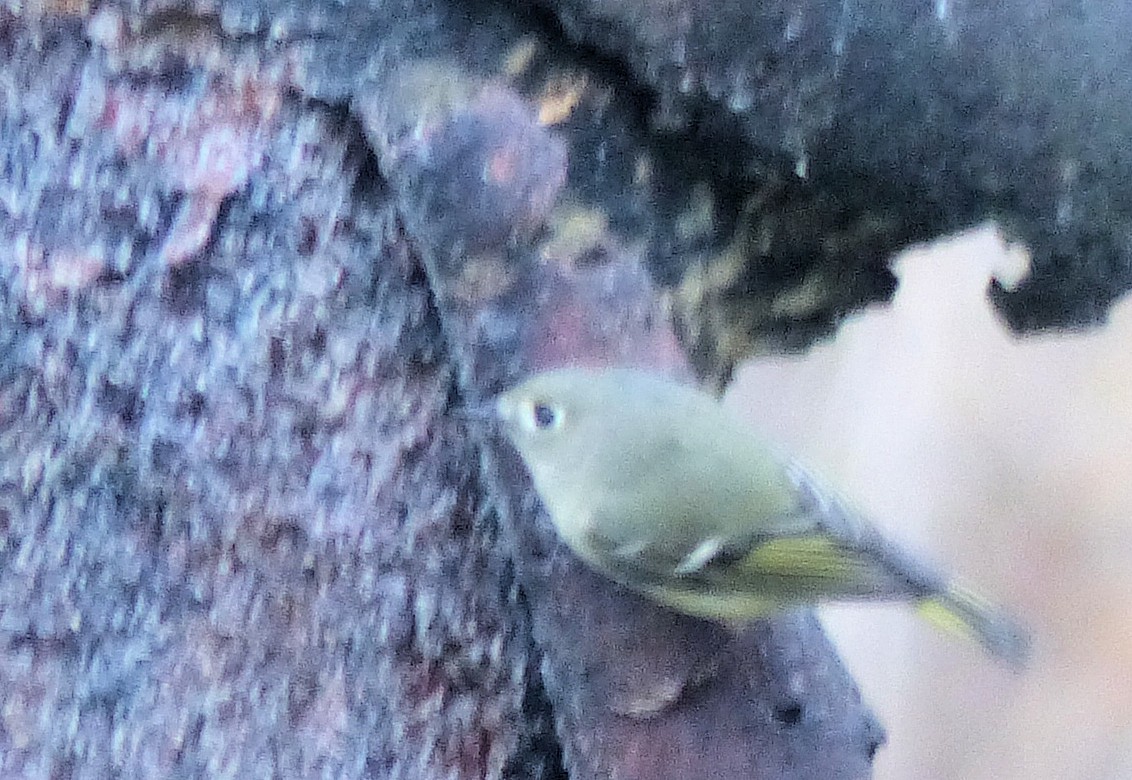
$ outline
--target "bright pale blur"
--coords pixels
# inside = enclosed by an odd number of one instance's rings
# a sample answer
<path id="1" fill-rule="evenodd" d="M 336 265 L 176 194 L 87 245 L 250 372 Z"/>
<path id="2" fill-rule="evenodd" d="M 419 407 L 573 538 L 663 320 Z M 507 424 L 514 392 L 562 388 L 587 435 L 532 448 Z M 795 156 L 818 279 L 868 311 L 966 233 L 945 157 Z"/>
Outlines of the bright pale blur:
<path id="1" fill-rule="evenodd" d="M 878 756 L 877 779 L 978 779 L 1132 778 L 1132 302 L 1114 308 L 1110 325 L 1086 333 L 1014 338 L 994 315 L 985 294 L 989 277 L 1014 278 L 1025 259 L 1018 249 L 1007 250 L 994 230 L 984 229 L 899 259 L 900 289 L 891 307 L 875 307 L 844 325 L 836 339 L 800 357 L 757 360 L 742 370 L 727 397 L 729 406 L 831 479 L 895 536 L 928 553 L 1025 618 L 1035 635 L 1035 657 L 1020 676 L 988 660 L 977 647 L 935 632 L 899 606 L 825 608 L 824 619 L 869 701 L 885 723 L 890 740 Z"/>

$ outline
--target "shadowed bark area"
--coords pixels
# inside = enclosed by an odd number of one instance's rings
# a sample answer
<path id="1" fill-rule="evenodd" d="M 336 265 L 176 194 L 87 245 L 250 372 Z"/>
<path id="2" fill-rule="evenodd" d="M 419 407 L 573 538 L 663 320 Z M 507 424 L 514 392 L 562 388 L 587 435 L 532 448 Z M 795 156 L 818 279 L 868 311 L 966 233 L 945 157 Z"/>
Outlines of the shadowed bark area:
<path id="1" fill-rule="evenodd" d="M 652 607 L 591 574 L 558 545 L 507 449 L 451 418 L 452 404 L 486 396 L 528 371 L 565 362 L 628 363 L 720 382 L 737 359 L 763 344 L 797 348 L 830 331 L 848 310 L 891 294 L 890 252 L 992 214 L 1005 214 L 1035 248 L 1035 277 L 1004 303 L 1019 326 L 1095 320 L 1125 283 L 1122 119 L 1107 120 L 1124 85 L 1115 75 L 1127 51 L 1083 57 L 1100 11 L 1044 15 L 1007 2 L 1002 15 L 949 27 L 896 3 L 700 4 L 657 15 L 648 3 L 567 3 L 536 13 L 501 2 L 277 3 L 228 0 L 183 4 L 47 3 L 0 11 L 0 683 L 0 775 L 75 777 L 787 777 L 865 777 L 882 735 L 813 619 L 800 613 L 755 626 L 740 637 Z M 979 69 L 979 44 L 996 29 L 1029 30 L 1052 46 L 1062 68 Z M 1097 86 L 1066 102 L 1079 124 L 1063 123 L 1062 104 L 1040 93 L 1088 77 Z M 1022 38 L 985 48 L 1008 63 L 1026 47 Z M 589 25 L 615 17 L 621 49 Z M 749 66 L 762 87 L 736 92 Z M 832 66 L 822 53 L 832 41 L 843 46 Z"/>
<path id="2" fill-rule="evenodd" d="M 991 4 L 886 0 L 717 0 L 705 3 L 673 3 L 668 0 L 545 0 L 571 39 L 603 52 L 631 72 L 652 98 L 653 124 L 679 136 L 701 133 L 730 149 L 749 143 L 761 158 L 783 157 L 800 174 L 785 202 L 760 203 L 760 220 L 780 220 L 786 235 L 768 237 L 770 264 L 792 261 L 819 272 L 847 249 L 882 252 L 994 217 L 1033 253 L 1033 272 L 1015 290 L 993 285 L 991 295 L 1009 325 L 1018 331 L 1102 322 L 1112 301 L 1132 286 L 1131 213 L 1126 183 L 1132 167 L 1127 106 L 1132 97 L 1132 52 L 1124 32 L 1132 21 L 1132 7 L 1121 0 L 1078 3 L 1055 0 L 1008 0 Z M 820 205 L 816 217 L 789 207 L 800 197 Z M 744 273 L 754 285 L 760 282 L 752 262 Z"/>

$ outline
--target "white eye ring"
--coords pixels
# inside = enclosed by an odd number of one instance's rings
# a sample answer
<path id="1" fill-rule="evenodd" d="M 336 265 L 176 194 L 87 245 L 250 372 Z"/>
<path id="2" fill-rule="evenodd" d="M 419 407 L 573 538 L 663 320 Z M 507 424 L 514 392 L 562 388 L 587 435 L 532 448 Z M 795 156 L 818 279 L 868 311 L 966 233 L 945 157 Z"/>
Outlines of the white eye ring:
<path id="1" fill-rule="evenodd" d="M 563 414 L 559 408 L 552 404 L 541 401 L 532 401 L 529 406 L 526 421 L 531 431 L 549 431 L 558 429 L 562 423 Z"/>

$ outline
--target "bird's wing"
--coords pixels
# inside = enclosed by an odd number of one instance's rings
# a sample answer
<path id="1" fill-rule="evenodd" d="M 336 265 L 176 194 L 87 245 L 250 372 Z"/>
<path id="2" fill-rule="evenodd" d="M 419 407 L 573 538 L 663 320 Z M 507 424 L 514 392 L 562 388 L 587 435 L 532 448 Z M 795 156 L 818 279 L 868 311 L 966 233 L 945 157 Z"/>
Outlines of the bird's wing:
<path id="1" fill-rule="evenodd" d="M 804 469 L 790 465 L 789 470 L 799 500 L 786 515 L 761 522 L 756 530 L 702 538 L 676 545 L 644 538 L 620 544 L 593 533 L 588 544 L 610 574 L 631 587 L 674 587 L 721 596 L 729 592 L 740 594 L 760 593 L 774 599 L 789 601 L 848 598 L 891 598 L 924 596 L 941 591 L 946 586 L 941 576 L 887 540 L 850 505 L 816 481 Z"/>

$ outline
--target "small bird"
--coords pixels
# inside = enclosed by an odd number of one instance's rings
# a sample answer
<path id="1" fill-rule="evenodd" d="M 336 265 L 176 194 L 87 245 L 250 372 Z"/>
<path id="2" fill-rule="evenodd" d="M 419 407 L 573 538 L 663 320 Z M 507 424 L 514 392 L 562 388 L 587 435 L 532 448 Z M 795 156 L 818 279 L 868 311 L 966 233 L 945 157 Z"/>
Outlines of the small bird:
<path id="1" fill-rule="evenodd" d="M 679 612 L 735 626 L 795 606 L 826 601 L 897 600 L 915 602 L 923 615 L 939 625 L 971 635 L 994 656 L 1020 667 L 1030 652 L 1027 632 L 1010 617 L 886 538 L 845 500 L 742 426 L 710 395 L 640 370 L 563 368 L 536 374 L 496 398 L 492 412 L 523 460 L 561 538 L 588 565 L 617 582 Z"/>

